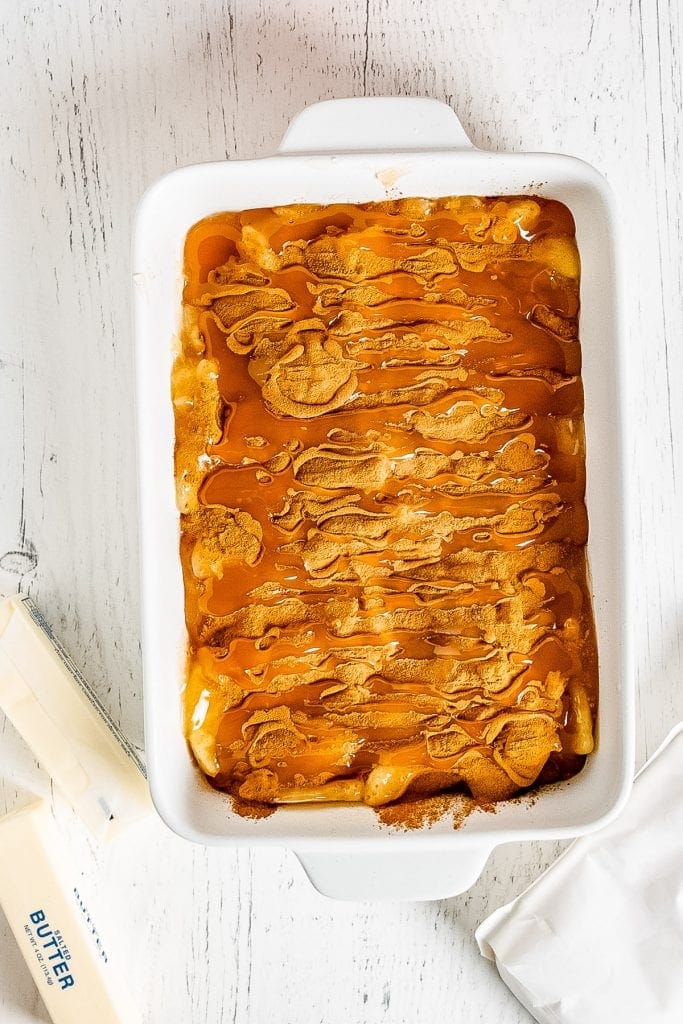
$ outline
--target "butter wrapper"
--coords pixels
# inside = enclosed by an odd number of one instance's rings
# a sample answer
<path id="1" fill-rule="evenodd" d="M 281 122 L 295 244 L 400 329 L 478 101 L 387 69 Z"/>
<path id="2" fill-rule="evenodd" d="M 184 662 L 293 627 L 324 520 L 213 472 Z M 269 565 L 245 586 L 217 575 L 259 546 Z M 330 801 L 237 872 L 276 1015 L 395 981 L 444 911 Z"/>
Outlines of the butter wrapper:
<path id="1" fill-rule="evenodd" d="M 630 800 L 619 818 L 598 832 L 575 841 L 544 875 L 515 900 L 497 910 L 479 926 L 475 934 L 482 955 L 494 961 L 502 979 L 540 1024 L 599 1024 L 616 1018 L 622 1024 L 680 1024 L 683 1005 L 683 723 L 675 728 L 637 776 Z"/>
<path id="2" fill-rule="evenodd" d="M 61 844 L 61 839 L 46 805 L 40 801 L 0 819 L 0 903 L 44 1003 L 54 1024 L 133 1024 L 140 1019 L 109 957 L 74 870 Z"/>
<path id="3" fill-rule="evenodd" d="M 32 750 L 36 758 L 67 798 L 78 815 L 99 839 L 110 839 L 127 826 L 148 816 L 153 810 L 142 761 L 103 706 L 94 691 L 55 637 L 35 606 L 26 597 L 16 596 L 0 601 L 0 707 Z"/>

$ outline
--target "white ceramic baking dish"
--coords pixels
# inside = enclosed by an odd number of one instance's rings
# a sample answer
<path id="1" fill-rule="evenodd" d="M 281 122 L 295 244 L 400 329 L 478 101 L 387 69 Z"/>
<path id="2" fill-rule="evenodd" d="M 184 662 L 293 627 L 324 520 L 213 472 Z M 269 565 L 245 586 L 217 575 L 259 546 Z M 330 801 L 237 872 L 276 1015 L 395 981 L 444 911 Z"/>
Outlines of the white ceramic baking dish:
<path id="1" fill-rule="evenodd" d="M 632 698 L 628 618 L 625 600 L 626 540 L 620 435 L 622 396 L 617 220 L 609 188 L 597 171 L 579 160 L 552 154 L 494 154 L 473 149 L 451 108 L 427 99 L 378 98 L 331 101 L 309 107 L 294 119 L 276 155 L 265 159 L 211 163 L 184 168 L 168 174 L 147 191 L 138 209 L 134 249 L 146 744 L 151 792 L 160 815 L 176 833 L 203 844 L 279 844 L 295 851 L 316 888 L 342 898 L 438 899 L 465 890 L 478 876 L 491 850 L 498 844 L 512 841 L 572 837 L 597 828 L 617 814 L 628 794 L 632 772 Z M 363 806 L 288 807 L 263 820 L 248 820 L 233 813 L 229 800 L 210 788 L 192 763 L 181 729 L 181 687 L 186 644 L 173 469 L 174 426 L 169 380 L 181 306 L 183 244 L 188 229 L 203 217 L 221 211 L 300 202 L 360 202 L 407 196 L 455 195 L 536 194 L 564 201 L 574 214 L 582 263 L 580 334 L 583 348 L 587 444 L 587 500 L 590 523 L 589 553 L 600 662 L 599 743 L 582 773 L 569 781 L 542 789 L 534 799 L 502 804 L 495 814 L 475 813 L 457 831 L 446 821 L 427 828 L 402 833 L 380 826 L 373 811 Z"/>

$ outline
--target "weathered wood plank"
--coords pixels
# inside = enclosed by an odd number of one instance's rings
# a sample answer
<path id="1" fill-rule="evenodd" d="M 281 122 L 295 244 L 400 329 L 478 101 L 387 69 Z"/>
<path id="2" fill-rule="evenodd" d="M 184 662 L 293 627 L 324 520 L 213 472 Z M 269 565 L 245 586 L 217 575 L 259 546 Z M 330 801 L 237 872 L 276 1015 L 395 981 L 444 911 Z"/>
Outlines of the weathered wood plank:
<path id="1" fill-rule="evenodd" d="M 681 14 L 676 0 L 655 4 L 615 2 L 455 4 L 413 0 L 282 0 L 172 0 L 154 4 L 45 1 L 4 5 L 0 17 L 0 94 L 2 98 L 0 294 L 3 328 L 0 337 L 1 452 L 4 470 L 0 515 L 0 586 L 28 588 L 132 739 L 142 742 L 137 580 L 129 242 L 135 203 L 148 183 L 173 166 L 209 159 L 254 156 L 273 151 L 291 116 L 306 103 L 335 96 L 402 93 L 433 96 L 451 102 L 477 146 L 495 149 L 558 150 L 586 158 L 606 174 L 622 208 L 629 358 L 626 428 L 633 494 L 635 640 L 639 686 L 639 761 L 683 714 L 683 542 L 680 521 L 683 441 L 681 263 Z M 200 850 L 152 828 L 109 851 L 92 850 L 57 798 L 56 813 L 107 921 L 147 1022 L 357 1024 L 435 1019 L 520 1022 L 529 1020 L 475 949 L 471 933 L 479 920 L 533 879 L 558 851 L 558 844 L 517 845 L 497 850 L 478 884 L 463 897 L 437 904 L 380 906 L 329 903 L 310 888 L 293 856 L 273 851 Z M 0 924 L 0 1015 L 5 1022 L 46 1020 L 2 920 Z M 0 764 L 6 768 L 1 810 L 16 800 L 16 774 L 38 789 L 47 783 L 5 722 L 0 737 Z"/>

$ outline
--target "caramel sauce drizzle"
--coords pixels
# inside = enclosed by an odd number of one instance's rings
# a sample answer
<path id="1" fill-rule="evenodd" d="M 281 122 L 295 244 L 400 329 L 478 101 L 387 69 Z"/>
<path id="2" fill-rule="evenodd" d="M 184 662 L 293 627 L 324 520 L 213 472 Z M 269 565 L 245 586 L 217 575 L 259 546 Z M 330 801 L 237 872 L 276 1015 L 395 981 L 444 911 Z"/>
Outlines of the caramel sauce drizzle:
<path id="1" fill-rule="evenodd" d="M 587 582 L 583 404 L 578 336 L 579 262 L 571 213 L 559 202 L 527 197 L 452 197 L 354 205 L 294 206 L 219 214 L 194 225 L 186 240 L 182 348 L 174 364 L 172 387 L 176 424 L 175 461 L 189 650 L 184 702 L 186 735 L 198 764 L 215 785 L 232 793 L 241 805 L 360 800 L 374 806 L 463 786 L 478 801 L 502 800 L 531 785 L 574 774 L 590 751 L 597 694 L 597 654 Z"/>

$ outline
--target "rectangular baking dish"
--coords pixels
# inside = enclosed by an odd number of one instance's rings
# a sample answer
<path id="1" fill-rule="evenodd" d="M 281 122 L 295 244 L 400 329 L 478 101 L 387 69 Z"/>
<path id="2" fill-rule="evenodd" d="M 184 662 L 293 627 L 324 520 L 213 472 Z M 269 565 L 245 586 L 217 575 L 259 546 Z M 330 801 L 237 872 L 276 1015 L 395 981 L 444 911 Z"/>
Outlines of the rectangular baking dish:
<path id="1" fill-rule="evenodd" d="M 621 303 L 619 297 L 617 220 L 610 191 L 602 177 L 585 162 L 554 154 L 494 154 L 473 149 L 451 108 L 428 99 L 375 98 L 331 101 L 310 106 L 294 119 L 276 156 L 250 161 L 227 161 L 193 166 L 170 172 L 147 191 L 138 208 L 134 245 L 134 268 L 145 723 L 149 778 L 153 799 L 162 818 L 177 834 L 204 844 L 280 844 L 296 851 L 315 886 L 333 895 L 352 897 L 434 898 L 461 891 L 476 878 L 493 846 L 504 842 L 577 836 L 599 827 L 618 813 L 630 790 L 633 755 L 633 710 L 625 572 L 627 565 L 620 420 L 622 403 Z M 574 215 L 582 264 L 580 332 L 586 402 L 587 502 L 590 523 L 589 554 L 600 663 L 599 742 L 582 773 L 568 781 L 541 789 L 533 799 L 504 803 L 495 814 L 472 814 L 457 831 L 446 820 L 430 827 L 401 833 L 378 824 L 375 814 L 365 806 L 285 807 L 266 819 L 250 820 L 233 813 L 228 797 L 214 791 L 194 767 L 181 728 L 181 694 L 186 646 L 183 587 L 178 550 L 179 520 L 174 497 L 174 424 L 169 381 L 180 321 L 184 241 L 189 228 L 202 218 L 221 211 L 293 203 L 364 202 L 414 196 L 531 194 L 564 201 Z"/>

